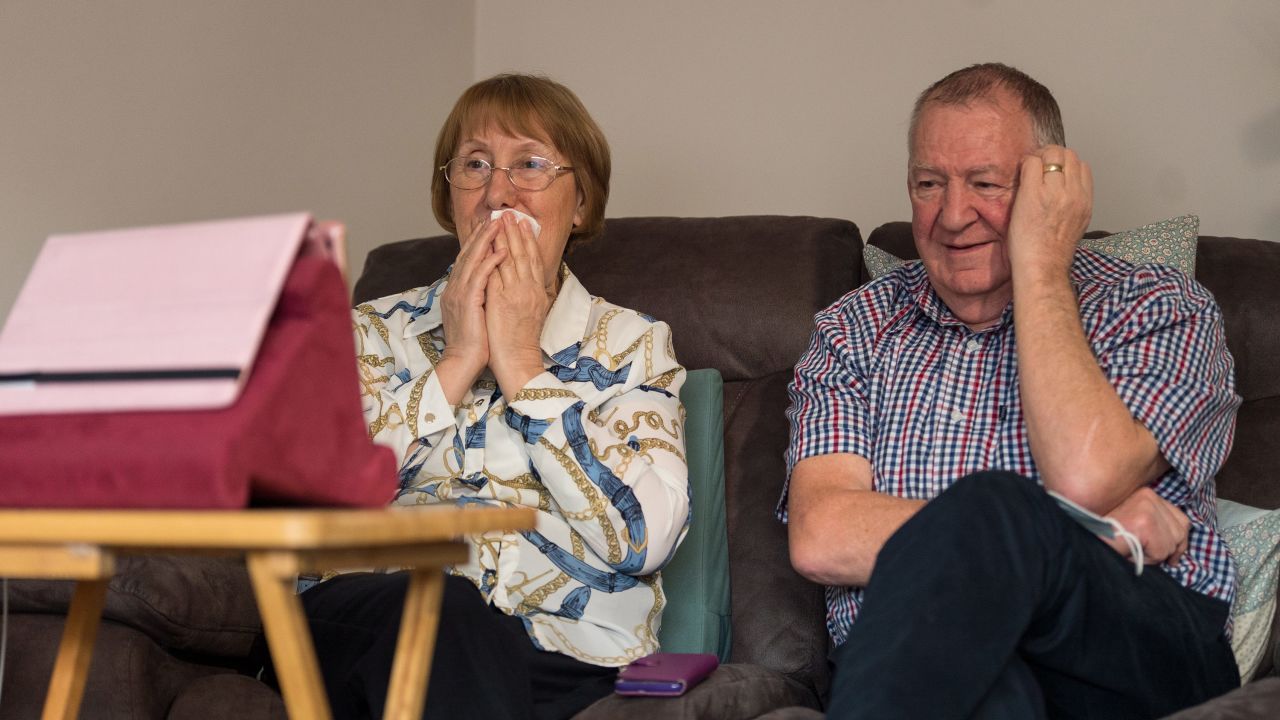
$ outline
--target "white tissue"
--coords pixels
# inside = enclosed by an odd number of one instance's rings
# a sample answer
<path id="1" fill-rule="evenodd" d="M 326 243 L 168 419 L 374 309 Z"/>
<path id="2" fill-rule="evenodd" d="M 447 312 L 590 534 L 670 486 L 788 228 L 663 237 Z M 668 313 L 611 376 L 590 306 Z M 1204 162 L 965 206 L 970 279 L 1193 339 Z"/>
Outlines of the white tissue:
<path id="1" fill-rule="evenodd" d="M 526 214 L 512 208 L 503 208 L 491 212 L 490 220 L 496 220 L 502 215 L 508 213 L 514 215 L 516 220 L 526 220 L 530 226 L 535 238 L 539 236 L 541 228 L 537 220 Z"/>

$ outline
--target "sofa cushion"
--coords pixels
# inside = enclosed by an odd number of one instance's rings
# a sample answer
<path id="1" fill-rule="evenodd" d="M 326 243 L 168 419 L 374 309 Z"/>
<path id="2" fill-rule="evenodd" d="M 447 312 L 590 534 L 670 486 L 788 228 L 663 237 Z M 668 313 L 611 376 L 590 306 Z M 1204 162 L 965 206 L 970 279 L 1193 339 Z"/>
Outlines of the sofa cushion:
<path id="1" fill-rule="evenodd" d="M 202 676 L 229 673 L 227 669 L 186 662 L 166 652 L 141 631 L 105 619 L 100 626 L 91 659 L 79 717 L 97 720 L 136 720 L 140 718 L 163 718 L 173 700 L 184 686 Z M 40 717 L 65 620 L 62 615 L 13 615 L 9 621 L 3 698 L 0 702 L 0 720 L 27 720 Z"/>
<path id="2" fill-rule="evenodd" d="M 1280 507 L 1280 483 L 1275 478 L 1280 462 L 1280 378 L 1280 296 L 1276 283 L 1280 274 L 1280 243 L 1260 240 L 1201 236 L 1198 249 L 1197 279 L 1212 292 L 1222 310 L 1228 343 L 1236 364 L 1236 387 L 1244 401 L 1237 415 L 1237 431 L 1232 451 L 1217 477 L 1219 496 L 1265 509 Z"/>
<path id="3" fill-rule="evenodd" d="M 667 604 L 663 612 L 659 638 L 662 650 L 668 652 L 716 654 L 721 662 L 728 662 L 730 646 L 730 592 L 724 497 L 723 390 L 719 373 L 714 368 L 688 371 L 680 396 L 686 412 L 685 423 L 686 456 L 688 460 L 692 515 L 689 530 L 674 557 L 661 571 Z"/>
<path id="4" fill-rule="evenodd" d="M 1198 216 L 1189 214 L 1167 220 L 1151 223 L 1135 229 L 1096 237 L 1087 237 L 1080 243 L 1083 247 L 1137 264 L 1155 263 L 1177 268 L 1189 276 L 1195 276 L 1196 250 L 1200 220 Z"/>
<path id="5" fill-rule="evenodd" d="M 1280 703 L 1280 678 L 1265 678 L 1251 683 L 1215 699 L 1169 716 L 1164 720 L 1253 720 L 1263 718 L 1274 718 Z"/>
<path id="6" fill-rule="evenodd" d="M 1199 219 L 1197 215 L 1185 215 L 1179 217 L 1153 223 L 1131 230 L 1108 234 L 1091 233 L 1080 242 L 1080 247 L 1105 254 L 1135 264 L 1156 263 L 1176 268 L 1193 277 L 1195 272 Z M 870 279 L 878 278 L 907 261 L 879 247 L 871 246 L 864 249 L 864 262 Z"/>
<path id="7" fill-rule="evenodd" d="M 261 625 L 251 585 L 243 562 L 233 558 L 190 556 L 124 556 L 117 559 L 117 571 L 109 583 L 103 614 L 104 618 L 140 630 L 162 647 L 196 654 L 234 658 L 247 656 Z M 61 615 L 67 613 L 74 587 L 72 582 L 48 580 L 14 580 L 9 582 L 11 611 L 15 613 L 48 613 Z"/>
<path id="8" fill-rule="evenodd" d="M 760 716 L 757 720 L 823 720 L 824 714 L 820 711 L 804 707 L 794 706 L 792 707 L 782 708 L 772 711 Z"/>
<path id="9" fill-rule="evenodd" d="M 775 708 L 794 706 L 818 708 L 817 699 L 805 687 L 778 673 L 756 665 L 730 664 L 720 666 L 709 677 L 682 696 L 669 698 L 608 696 L 574 716 L 575 720 L 650 720 L 657 717 L 666 720 L 700 720 L 707 717 L 722 720 L 749 720 Z"/>
<path id="10" fill-rule="evenodd" d="M 863 249 L 864 265 L 870 279 L 876 279 L 890 272 L 909 261 L 898 257 L 877 246 L 869 245 Z"/>
<path id="11" fill-rule="evenodd" d="M 1232 644 L 1243 683 L 1249 681 L 1268 658 L 1274 641 L 1271 634 L 1277 603 L 1277 585 L 1280 578 L 1280 510 L 1265 510 L 1243 505 L 1227 500 L 1219 500 L 1219 526 L 1237 565 L 1237 594 L 1232 610 L 1234 629 Z"/>
<path id="12" fill-rule="evenodd" d="M 814 687 L 820 697 L 825 696 L 829 678 L 828 653 L 829 639 L 825 626 L 826 608 L 823 587 L 798 575 L 790 563 L 787 528 L 773 516 L 785 476 L 784 453 L 788 438 L 787 387 L 794 373 L 789 368 L 759 380 L 725 383 L 725 451 L 730 564 L 734 585 L 732 658 L 735 663 L 750 662 L 768 667 Z"/>
<path id="13" fill-rule="evenodd" d="M 199 678 L 184 686 L 170 708 L 164 720 L 206 720 L 210 718 L 233 718 L 237 720 L 287 720 L 287 714 L 282 697 L 265 683 L 247 676 L 235 674 L 219 674 Z"/>

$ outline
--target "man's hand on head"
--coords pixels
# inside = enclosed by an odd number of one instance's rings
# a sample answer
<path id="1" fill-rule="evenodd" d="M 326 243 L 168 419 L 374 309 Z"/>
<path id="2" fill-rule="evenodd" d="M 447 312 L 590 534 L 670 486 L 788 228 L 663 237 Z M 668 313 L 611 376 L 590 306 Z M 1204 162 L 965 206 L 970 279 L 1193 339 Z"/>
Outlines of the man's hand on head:
<path id="1" fill-rule="evenodd" d="M 1088 226 L 1091 216 L 1093 191 L 1091 169 L 1071 149 L 1050 144 L 1023 158 L 1020 169 L 1019 185 L 1013 206 L 1008 232 L 1008 253 L 1015 283 L 1020 276 L 1065 278 L 1070 268 L 1076 247 Z"/>

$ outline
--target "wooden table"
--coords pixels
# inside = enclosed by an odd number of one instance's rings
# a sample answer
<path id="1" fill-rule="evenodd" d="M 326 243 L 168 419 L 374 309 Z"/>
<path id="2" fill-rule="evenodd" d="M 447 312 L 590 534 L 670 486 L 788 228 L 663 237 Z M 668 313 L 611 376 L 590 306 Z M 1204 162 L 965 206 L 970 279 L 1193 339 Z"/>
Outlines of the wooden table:
<path id="1" fill-rule="evenodd" d="M 496 530 L 532 529 L 536 515 L 530 508 L 430 507 L 365 510 L 273 510 L 211 511 L 79 510 L 74 511 L 0 510 L 0 576 L 77 580 L 45 704 L 43 719 L 73 720 L 78 714 L 108 584 L 118 555 L 130 554 L 230 553 L 245 557 L 289 717 L 325 720 L 331 716 L 309 630 L 293 585 L 297 574 L 349 568 L 412 567 L 384 717 L 419 720 L 424 705 L 443 586 L 442 566 L 466 561 L 469 548 L 460 535 Z"/>

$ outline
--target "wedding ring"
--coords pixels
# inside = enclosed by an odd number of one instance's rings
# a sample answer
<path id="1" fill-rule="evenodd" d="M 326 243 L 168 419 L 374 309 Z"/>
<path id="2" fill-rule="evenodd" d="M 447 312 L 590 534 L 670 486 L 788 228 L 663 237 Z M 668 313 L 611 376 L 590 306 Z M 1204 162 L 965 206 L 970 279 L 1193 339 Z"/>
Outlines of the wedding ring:
<path id="1" fill-rule="evenodd" d="M 1047 174 L 1051 172 L 1063 172 L 1063 166 L 1059 164 L 1053 163 L 1045 163 L 1043 167 L 1043 172 Z"/>

